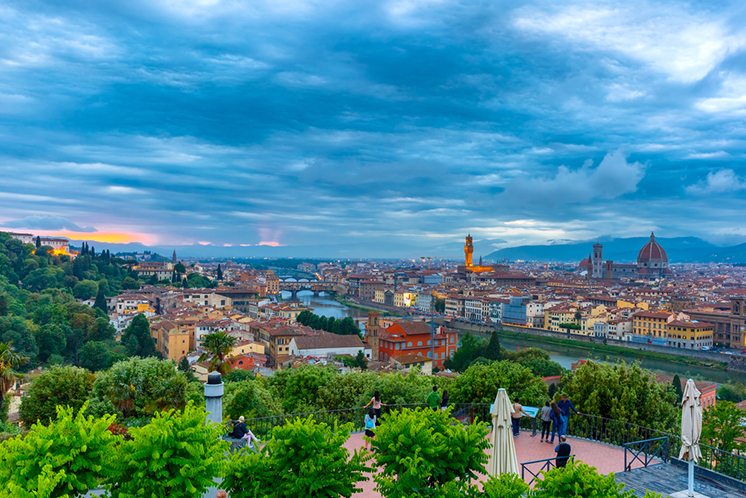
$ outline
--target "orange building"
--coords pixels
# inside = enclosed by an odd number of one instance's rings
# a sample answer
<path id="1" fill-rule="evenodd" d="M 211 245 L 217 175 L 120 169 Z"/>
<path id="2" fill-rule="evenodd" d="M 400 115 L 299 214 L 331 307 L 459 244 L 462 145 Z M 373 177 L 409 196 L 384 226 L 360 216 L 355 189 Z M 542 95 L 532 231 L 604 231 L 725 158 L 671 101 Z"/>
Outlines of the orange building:
<path id="1" fill-rule="evenodd" d="M 458 348 L 458 340 L 457 333 L 441 326 L 436 326 L 434 336 L 429 323 L 421 322 L 395 321 L 380 332 L 377 338 L 377 361 L 387 361 L 391 359 L 402 359 L 411 355 L 419 354 L 425 358 L 432 359 L 434 367 L 443 368 L 443 362 L 452 356 Z"/>

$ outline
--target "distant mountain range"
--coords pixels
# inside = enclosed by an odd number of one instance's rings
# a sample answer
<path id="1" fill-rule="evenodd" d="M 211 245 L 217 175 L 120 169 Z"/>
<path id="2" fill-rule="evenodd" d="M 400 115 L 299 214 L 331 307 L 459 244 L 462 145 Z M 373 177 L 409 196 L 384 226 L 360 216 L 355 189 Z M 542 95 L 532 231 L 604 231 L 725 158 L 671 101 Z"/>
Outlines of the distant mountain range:
<path id="1" fill-rule="evenodd" d="M 599 242 L 603 244 L 603 259 L 621 262 L 635 262 L 638 252 L 649 239 L 648 237 L 619 238 L 603 237 L 588 241 L 546 245 L 529 245 L 506 248 L 495 251 L 486 256 L 485 259 L 496 260 L 521 260 L 577 262 L 590 255 L 594 243 Z M 671 263 L 696 262 L 746 263 L 746 243 L 733 246 L 721 247 L 695 237 L 685 237 L 663 238 L 656 237 L 657 242 L 665 249 Z"/>

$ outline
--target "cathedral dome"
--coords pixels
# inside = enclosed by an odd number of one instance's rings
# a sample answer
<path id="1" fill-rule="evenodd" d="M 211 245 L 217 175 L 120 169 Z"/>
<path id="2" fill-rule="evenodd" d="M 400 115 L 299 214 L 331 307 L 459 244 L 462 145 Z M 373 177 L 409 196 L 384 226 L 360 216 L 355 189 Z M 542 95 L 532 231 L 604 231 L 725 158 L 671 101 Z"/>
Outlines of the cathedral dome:
<path id="1" fill-rule="evenodd" d="M 651 233 L 649 241 L 642 247 L 638 254 L 637 261 L 638 265 L 642 265 L 646 267 L 663 267 L 668 265 L 668 257 L 665 251 L 655 239 L 654 233 Z"/>

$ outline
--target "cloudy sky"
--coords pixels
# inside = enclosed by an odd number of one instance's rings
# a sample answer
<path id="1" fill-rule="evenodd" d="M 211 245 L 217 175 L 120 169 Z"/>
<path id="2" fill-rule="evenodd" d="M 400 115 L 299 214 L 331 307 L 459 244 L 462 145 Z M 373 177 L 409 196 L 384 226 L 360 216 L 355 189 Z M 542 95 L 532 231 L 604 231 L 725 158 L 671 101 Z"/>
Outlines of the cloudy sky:
<path id="1" fill-rule="evenodd" d="M 269 0 L 109 0 L 105 2 L 12 0 L 0 3 L 0 227 L 102 241 L 225 247 L 238 254 L 273 251 L 351 256 L 458 255 L 465 232 L 471 232 L 482 255 L 497 247 L 602 236 L 695 235 L 722 245 L 746 241 L 746 8 L 744 2 L 580 1 L 553 2 L 410 0 L 372 2 Z"/>

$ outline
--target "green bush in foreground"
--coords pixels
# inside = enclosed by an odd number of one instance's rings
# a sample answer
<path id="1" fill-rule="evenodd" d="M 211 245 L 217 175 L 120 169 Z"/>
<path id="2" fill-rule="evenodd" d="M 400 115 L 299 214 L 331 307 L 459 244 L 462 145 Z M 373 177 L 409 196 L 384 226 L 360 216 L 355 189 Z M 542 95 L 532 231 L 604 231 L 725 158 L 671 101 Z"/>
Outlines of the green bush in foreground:
<path id="1" fill-rule="evenodd" d="M 378 485 L 377 489 L 387 498 L 406 498 L 437 496 L 457 496 L 470 491 L 478 473 L 484 473 L 488 457 L 485 451 L 490 445 L 486 437 L 488 430 L 486 423 L 464 426 L 453 418 L 449 411 L 422 409 L 412 410 L 406 409 L 387 414 L 382 423 L 376 430 L 376 436 L 371 443 L 380 472 L 373 477 Z"/>
<path id="2" fill-rule="evenodd" d="M 519 475 L 515 474 L 503 474 L 497 477 L 492 477 L 483 484 L 483 494 L 484 498 L 523 498 L 529 490 L 529 485 L 525 483 Z"/>
<path id="3" fill-rule="evenodd" d="M 99 485 L 101 481 L 111 475 L 109 464 L 111 456 L 114 451 L 116 438 L 107 429 L 114 420 L 113 416 L 98 418 L 84 415 L 85 406 L 74 416 L 72 408 L 57 407 L 57 418 L 48 425 L 34 424 L 26 435 L 13 438 L 0 443 L 0 498 L 49 498 L 82 496 Z"/>
<path id="4" fill-rule="evenodd" d="M 128 430 L 133 439 L 120 443 L 113 461 L 114 475 L 107 486 L 113 498 L 153 497 L 188 498 L 201 497 L 208 488 L 214 484 L 213 479 L 221 474 L 228 444 L 219 438 L 223 430 L 215 424 L 205 423 L 206 411 L 189 404 L 182 413 L 173 410 L 157 413 L 148 425 Z"/>
<path id="5" fill-rule="evenodd" d="M 360 489 L 355 485 L 364 478 L 367 457 L 360 451 L 351 454 L 343 445 L 346 441 L 352 428 L 351 424 L 332 427 L 324 423 L 318 423 L 312 416 L 304 419 L 296 419 L 273 429 L 271 437 L 258 454 L 247 448 L 232 455 L 227 465 L 222 487 L 229 491 L 231 498 L 263 497 L 268 498 L 303 497 L 349 497 Z"/>

